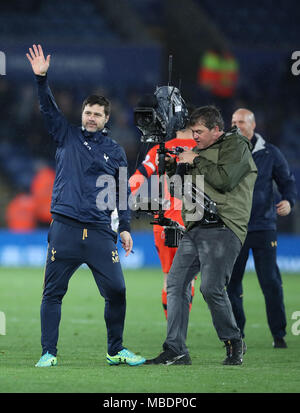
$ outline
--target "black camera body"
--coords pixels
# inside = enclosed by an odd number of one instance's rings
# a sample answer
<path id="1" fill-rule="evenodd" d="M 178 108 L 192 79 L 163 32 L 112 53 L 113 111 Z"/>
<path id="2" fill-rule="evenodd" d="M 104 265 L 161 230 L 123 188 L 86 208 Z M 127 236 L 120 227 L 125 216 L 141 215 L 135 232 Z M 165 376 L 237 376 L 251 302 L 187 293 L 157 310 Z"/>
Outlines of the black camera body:
<path id="1" fill-rule="evenodd" d="M 165 242 L 164 240 L 165 245 L 171 248 L 176 248 L 179 246 L 179 242 L 183 235 L 184 231 L 179 229 L 180 228 L 172 227 L 165 227 L 164 231 L 165 235 Z"/>
<path id="2" fill-rule="evenodd" d="M 141 142 L 160 143 L 173 138 L 178 130 L 184 129 L 188 119 L 188 110 L 179 90 L 175 87 L 169 86 L 161 86 L 156 89 L 154 95 L 147 95 L 140 101 L 138 106 L 134 110 L 134 121 L 136 126 L 142 133 Z"/>

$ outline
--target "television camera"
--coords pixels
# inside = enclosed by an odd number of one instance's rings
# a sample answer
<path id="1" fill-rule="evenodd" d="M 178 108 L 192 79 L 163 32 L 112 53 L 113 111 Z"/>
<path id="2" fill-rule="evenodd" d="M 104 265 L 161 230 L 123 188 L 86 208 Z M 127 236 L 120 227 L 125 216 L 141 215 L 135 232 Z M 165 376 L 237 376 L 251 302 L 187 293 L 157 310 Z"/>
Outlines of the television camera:
<path id="1" fill-rule="evenodd" d="M 171 81 L 172 67 L 172 54 L 169 57 L 169 80 L 167 86 L 157 87 L 153 95 L 147 95 L 142 99 L 134 110 L 134 122 L 136 126 L 142 133 L 141 138 L 141 142 L 146 143 L 155 143 L 159 145 L 157 152 L 158 156 L 159 196 L 155 201 L 158 207 L 153 209 L 149 200 L 144 200 L 147 204 L 147 209 L 154 217 L 151 225 L 160 225 L 164 227 L 165 237 L 165 245 L 169 247 L 178 247 L 179 242 L 185 230 L 185 228 L 175 221 L 164 216 L 164 194 L 163 177 L 166 171 L 165 158 L 170 155 L 178 155 L 185 150 L 180 147 L 176 147 L 174 151 L 166 148 L 165 142 L 176 137 L 176 132 L 186 127 L 188 120 L 188 109 L 186 104 L 180 93 L 180 89 L 170 85 Z M 200 206 L 206 212 L 205 219 L 208 217 L 213 221 L 216 210 L 216 205 L 198 188 L 193 184 L 189 190 L 189 195 L 194 202 L 199 202 L 199 199 L 204 199 Z M 199 198 L 199 193 L 204 196 Z M 138 213 L 142 210 L 135 209 Z M 170 191 L 172 196 L 172 187 Z"/>

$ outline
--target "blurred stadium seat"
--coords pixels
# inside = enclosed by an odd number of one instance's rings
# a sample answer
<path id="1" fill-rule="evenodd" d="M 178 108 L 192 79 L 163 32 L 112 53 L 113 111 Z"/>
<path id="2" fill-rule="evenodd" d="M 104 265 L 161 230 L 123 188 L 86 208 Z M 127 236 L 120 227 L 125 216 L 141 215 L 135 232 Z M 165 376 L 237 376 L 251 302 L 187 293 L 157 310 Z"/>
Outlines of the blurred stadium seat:
<path id="1" fill-rule="evenodd" d="M 251 6 L 246 2 L 244 3 L 237 0 L 230 0 L 216 4 L 208 0 L 194 0 L 198 2 L 199 6 L 205 10 L 209 16 L 218 26 L 231 41 L 235 46 L 250 47 L 280 47 L 287 47 L 296 46 L 299 31 L 298 24 L 300 13 L 299 3 L 294 0 L 286 1 L 280 0 L 275 3 L 271 0 L 255 0 L 251 1 Z"/>
<path id="2" fill-rule="evenodd" d="M 44 0 L 34 11 L 25 8 L 20 11 L 16 12 L 13 7 L 1 13 L 0 18 L 0 33 L 2 37 L 11 37 L 12 32 L 15 38 L 29 39 L 35 38 L 37 33 L 39 37 L 49 41 L 61 38 L 62 41 L 70 40 L 83 42 L 84 41 L 100 42 L 105 43 L 120 43 L 121 39 L 116 31 L 113 31 L 102 17 L 96 10 L 92 1 L 76 0 L 67 0 L 63 1 L 55 0 Z"/>
<path id="3" fill-rule="evenodd" d="M 153 26 L 164 25 L 164 10 L 162 2 L 159 0 L 131 0 L 130 2 L 132 6 L 137 12 L 141 18 L 147 25 Z"/>
<path id="4" fill-rule="evenodd" d="M 16 147 L 13 143 L 5 142 L 0 142 L 0 162 L 2 171 L 16 188 L 20 190 L 28 190 L 30 187 L 32 179 L 34 175 L 34 160 L 26 150 L 21 148 Z"/>

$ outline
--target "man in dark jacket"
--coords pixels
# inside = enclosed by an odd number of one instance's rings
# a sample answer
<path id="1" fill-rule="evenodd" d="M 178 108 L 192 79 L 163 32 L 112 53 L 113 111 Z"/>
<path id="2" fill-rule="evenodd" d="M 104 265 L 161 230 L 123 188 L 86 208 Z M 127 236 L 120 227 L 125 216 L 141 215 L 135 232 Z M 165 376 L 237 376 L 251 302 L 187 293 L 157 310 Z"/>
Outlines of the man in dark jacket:
<path id="1" fill-rule="evenodd" d="M 246 240 L 236 261 L 227 291 L 231 302 L 236 320 L 243 336 L 246 320 L 243 308 L 243 296 L 242 281 L 250 249 L 252 249 L 256 272 L 264 295 L 268 322 L 273 338 L 273 348 L 283 348 L 287 347 L 284 337 L 286 333 L 286 320 L 281 276 L 276 261 L 277 237 L 276 225 L 277 215 L 284 216 L 288 215 L 295 202 L 297 191 L 294 177 L 290 171 L 286 160 L 278 148 L 264 140 L 259 134 L 254 132 L 256 126 L 254 114 L 246 109 L 239 109 L 232 115 L 232 125 L 238 127 L 243 135 L 252 142 L 252 154 L 258 170 L 258 177 L 255 184 L 252 208 Z M 282 198 L 276 205 L 273 187 L 274 179 Z"/>
<path id="2" fill-rule="evenodd" d="M 82 111 L 82 127 L 70 125 L 57 106 L 47 82 L 47 73 L 50 63 L 50 55 L 45 59 L 41 45 L 33 45 L 26 54 L 36 77 L 41 112 L 43 116 L 49 133 L 57 144 L 56 159 L 56 175 L 53 188 L 51 208 L 53 219 L 48 236 L 48 250 L 43 295 L 41 306 L 42 355 L 36 367 L 45 367 L 57 365 L 57 347 L 62 300 L 67 290 L 69 281 L 74 272 L 85 262 L 91 270 L 99 290 L 105 301 L 105 311 L 104 316 L 107 329 L 107 362 L 112 365 L 123 363 L 138 365 L 144 363 L 145 359 L 124 348 L 122 343 L 126 305 L 125 284 L 116 245 L 117 237 L 111 226 L 111 214 L 116 205 L 119 215 L 119 233 L 127 257 L 131 251 L 133 243 L 130 233 L 130 213 L 127 202 L 129 191 L 126 168 L 127 162 L 124 150 L 115 142 L 103 134 L 103 129 L 109 118 L 110 104 L 106 98 L 93 95 L 84 100 Z"/>

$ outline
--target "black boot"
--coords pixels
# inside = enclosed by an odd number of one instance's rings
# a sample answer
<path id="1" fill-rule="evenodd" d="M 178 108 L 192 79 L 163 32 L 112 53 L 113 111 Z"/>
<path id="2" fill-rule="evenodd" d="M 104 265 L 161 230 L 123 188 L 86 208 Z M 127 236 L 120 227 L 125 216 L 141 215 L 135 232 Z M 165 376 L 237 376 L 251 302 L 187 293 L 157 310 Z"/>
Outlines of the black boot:
<path id="1" fill-rule="evenodd" d="M 225 343 L 226 351 L 226 357 L 224 361 L 223 362 L 224 365 L 241 365 L 243 361 L 243 356 L 244 352 L 243 350 L 244 344 L 242 339 L 235 339 L 231 340 L 228 340 L 223 343 Z"/>
<path id="2" fill-rule="evenodd" d="M 287 348 L 287 345 L 284 339 L 285 338 L 278 338 L 274 337 L 273 347 L 276 348 Z"/>
<path id="3" fill-rule="evenodd" d="M 224 365 L 227 365 L 229 360 L 230 359 L 232 354 L 232 350 L 231 341 L 227 340 L 229 341 L 224 341 L 225 346 L 226 350 L 226 357 L 223 362 Z"/>

